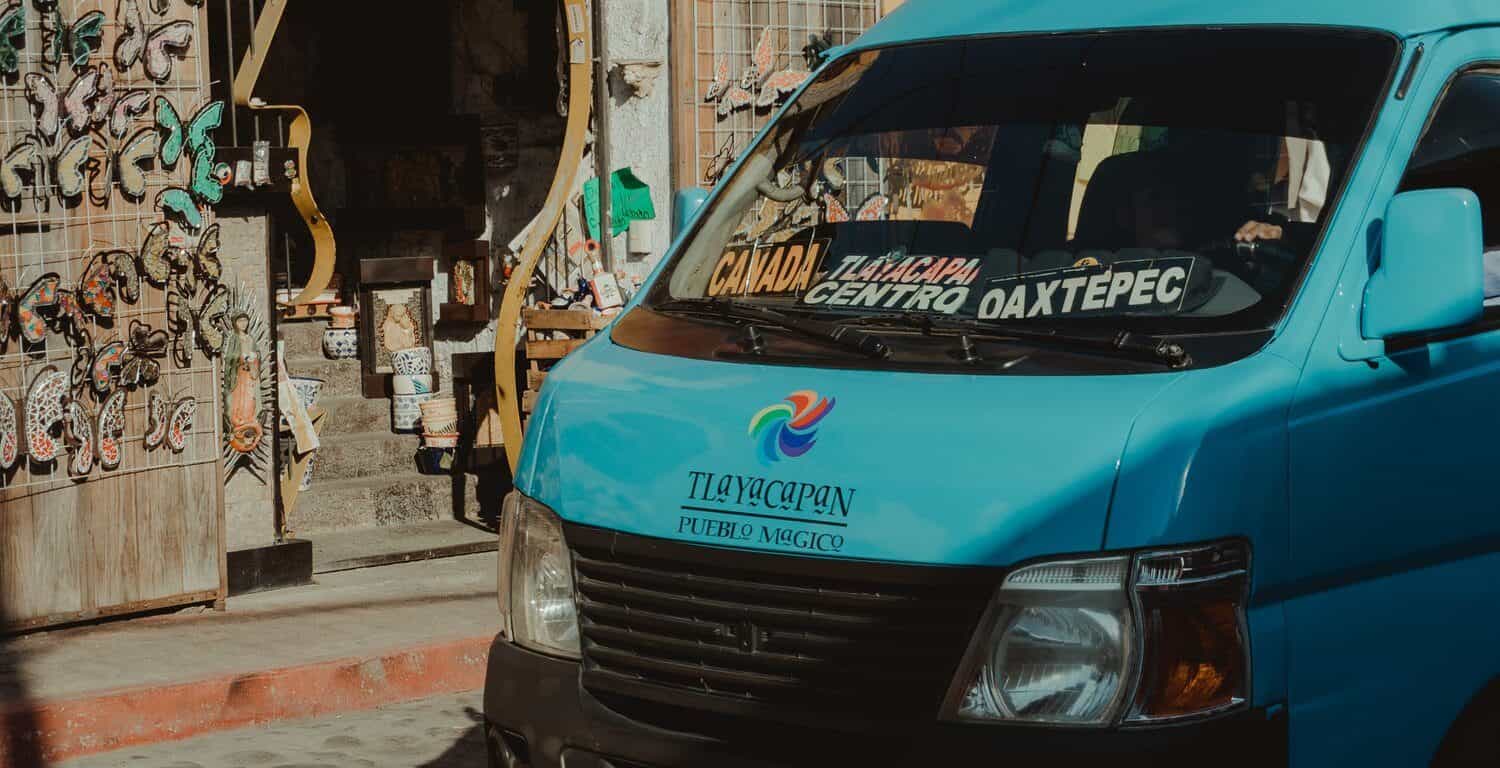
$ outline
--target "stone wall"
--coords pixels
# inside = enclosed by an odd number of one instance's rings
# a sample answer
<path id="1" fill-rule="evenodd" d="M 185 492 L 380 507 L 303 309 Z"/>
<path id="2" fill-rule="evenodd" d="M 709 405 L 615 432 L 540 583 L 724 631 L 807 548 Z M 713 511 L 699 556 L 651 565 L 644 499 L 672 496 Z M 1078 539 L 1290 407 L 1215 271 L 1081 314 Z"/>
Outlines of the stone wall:
<path id="1" fill-rule="evenodd" d="M 603 5 L 606 43 L 605 57 L 609 67 L 609 160 L 615 169 L 629 167 L 651 188 L 657 220 L 646 224 L 649 252 L 629 254 L 626 234 L 611 243 L 616 266 L 641 279 L 653 268 L 670 243 L 669 221 L 673 182 L 671 167 L 672 150 L 671 137 L 670 20 L 666 0 L 611 0 Z"/>
<path id="2" fill-rule="evenodd" d="M 220 210 L 218 219 L 221 229 L 221 252 L 226 284 L 240 286 L 258 299 L 257 304 L 265 313 L 270 307 L 267 270 L 268 218 L 262 209 L 236 209 L 225 207 Z M 231 472 L 226 479 L 225 494 L 226 538 L 229 551 L 272 545 L 276 539 L 274 463 L 258 474 L 246 469 Z M 268 366 L 262 370 L 269 376 Z M 264 439 L 270 441 L 272 436 L 266 435 Z"/>

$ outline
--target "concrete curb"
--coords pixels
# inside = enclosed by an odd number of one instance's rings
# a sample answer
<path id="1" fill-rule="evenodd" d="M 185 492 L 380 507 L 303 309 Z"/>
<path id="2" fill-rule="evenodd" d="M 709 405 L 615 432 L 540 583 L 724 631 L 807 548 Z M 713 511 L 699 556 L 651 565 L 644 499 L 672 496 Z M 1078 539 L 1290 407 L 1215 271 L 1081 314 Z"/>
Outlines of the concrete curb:
<path id="1" fill-rule="evenodd" d="M 278 721 L 360 710 L 435 695 L 473 690 L 483 686 L 491 637 L 487 636 L 399 650 L 380 655 L 346 659 L 189 682 L 105 692 L 62 701 L 38 703 L 20 714 L 37 722 L 36 737 L 45 760 L 58 761 L 135 746 L 182 739 L 210 732 Z M 6 730 L 0 727 L 0 765 L 7 765 Z M 0 713 L 0 723 L 17 721 L 12 714 Z"/>

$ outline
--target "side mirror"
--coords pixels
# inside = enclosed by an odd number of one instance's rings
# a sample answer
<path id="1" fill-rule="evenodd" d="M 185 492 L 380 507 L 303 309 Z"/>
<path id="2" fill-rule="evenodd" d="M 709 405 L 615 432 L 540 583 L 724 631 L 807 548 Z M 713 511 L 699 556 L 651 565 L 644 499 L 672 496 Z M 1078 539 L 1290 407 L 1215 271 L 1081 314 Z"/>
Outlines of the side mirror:
<path id="1" fill-rule="evenodd" d="M 1479 199 L 1472 191 L 1461 189 L 1438 189 L 1401 193 L 1391 200 L 1384 219 L 1379 266 L 1368 282 L 1363 301 L 1362 334 L 1366 339 L 1385 339 L 1398 335 L 1428 332 L 1466 325 L 1479 319 L 1484 311 L 1483 225 Z"/>
<path id="2" fill-rule="evenodd" d="M 689 228 L 709 196 L 709 190 L 695 187 L 678 190 L 674 199 L 672 225 L 672 237 L 674 241 Z"/>

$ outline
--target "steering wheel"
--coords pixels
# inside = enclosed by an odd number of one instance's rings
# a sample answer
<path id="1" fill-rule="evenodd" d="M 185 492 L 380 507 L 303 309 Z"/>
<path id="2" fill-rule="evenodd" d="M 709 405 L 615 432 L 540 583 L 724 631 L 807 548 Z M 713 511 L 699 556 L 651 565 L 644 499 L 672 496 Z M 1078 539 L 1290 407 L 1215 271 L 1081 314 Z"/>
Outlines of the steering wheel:
<path id="1" fill-rule="evenodd" d="M 1236 275 L 1258 291 L 1264 293 L 1277 287 L 1283 280 L 1288 269 L 1298 261 L 1299 256 L 1275 241 L 1261 240 L 1246 242 L 1227 238 L 1209 243 L 1195 250 L 1216 267 Z"/>

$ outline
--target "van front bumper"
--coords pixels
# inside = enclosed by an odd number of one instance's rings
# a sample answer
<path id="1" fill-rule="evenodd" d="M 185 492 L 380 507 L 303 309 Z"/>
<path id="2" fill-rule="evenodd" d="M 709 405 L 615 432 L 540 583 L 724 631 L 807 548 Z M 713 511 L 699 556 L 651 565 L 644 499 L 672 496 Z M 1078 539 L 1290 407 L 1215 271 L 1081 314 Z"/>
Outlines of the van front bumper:
<path id="1" fill-rule="evenodd" d="M 813 722 L 800 729 L 781 723 L 746 720 L 726 723 L 711 736 L 674 727 L 671 713 L 656 709 L 650 722 L 627 714 L 587 691 L 580 684 L 580 664 L 532 653 L 497 638 L 490 651 L 484 700 L 492 765 L 534 768 L 764 768 L 768 766 L 904 766 L 994 765 L 997 759 L 1035 761 L 1035 765 L 1072 765 L 1129 766 L 1280 766 L 1288 764 L 1286 716 L 1257 709 L 1194 724 L 1148 729 L 1085 731 L 1006 726 L 975 726 L 937 723 L 871 723 L 866 730 L 823 729 Z M 695 713 L 683 712 L 685 723 Z"/>

